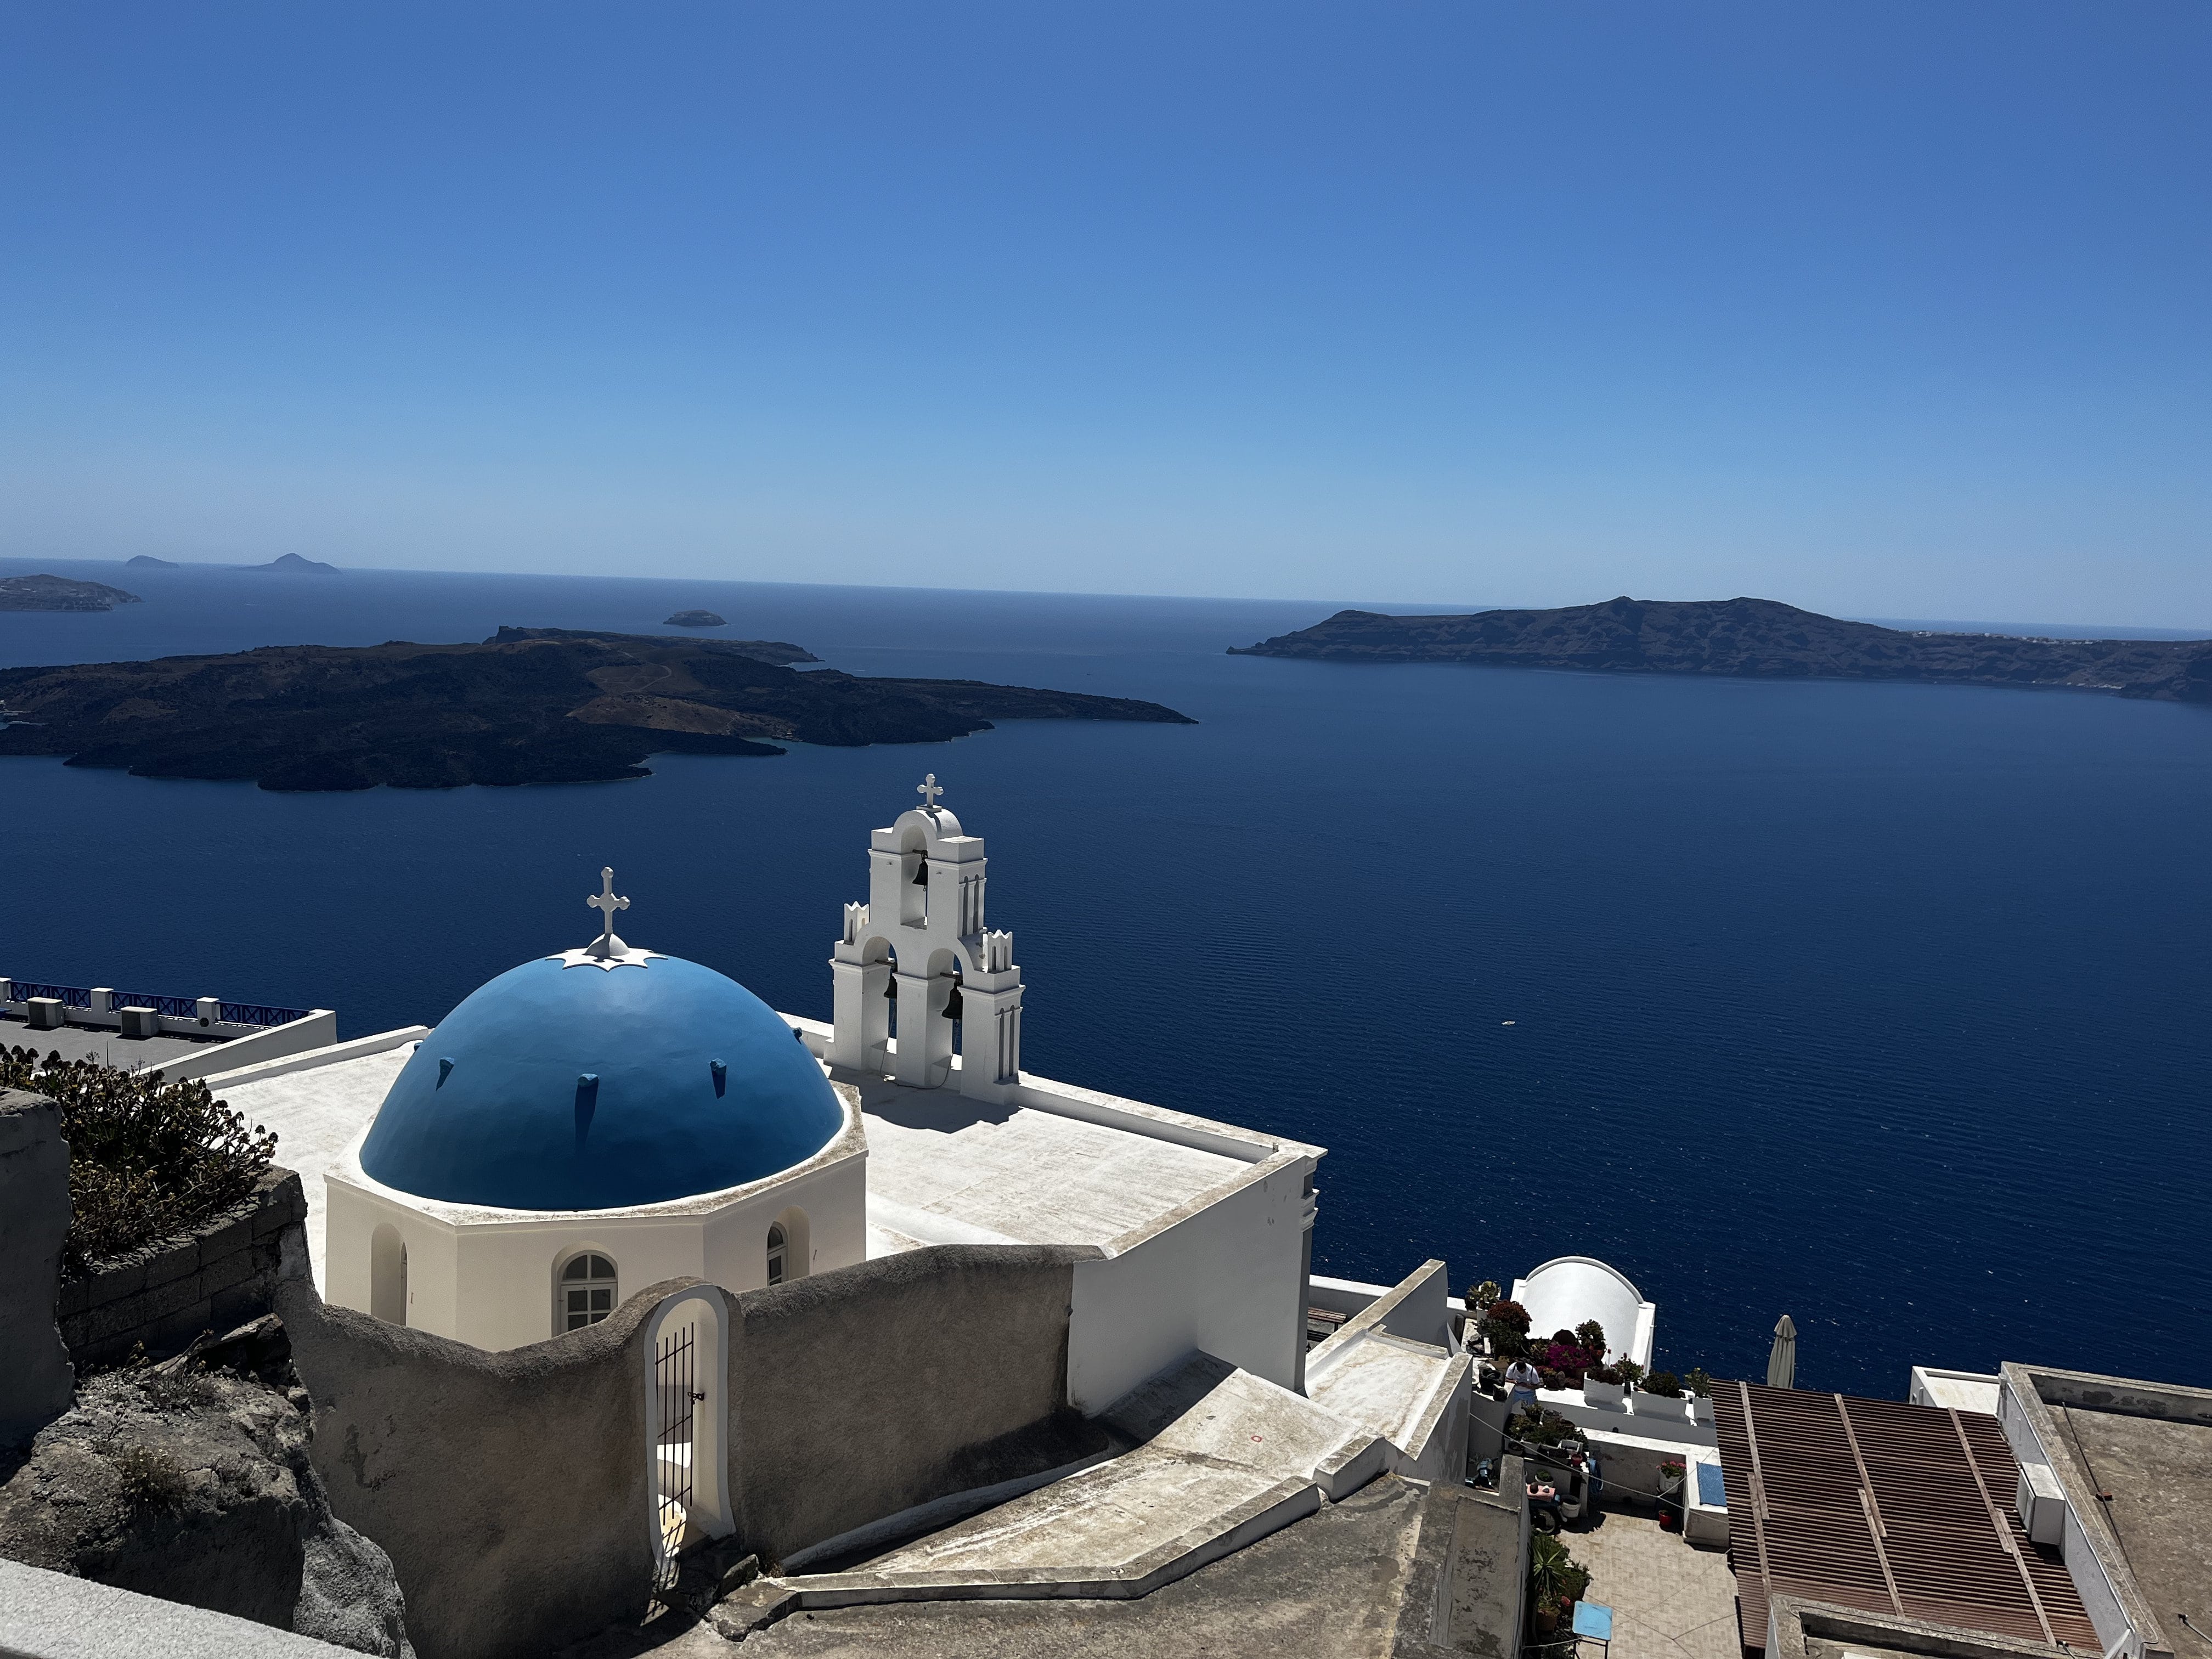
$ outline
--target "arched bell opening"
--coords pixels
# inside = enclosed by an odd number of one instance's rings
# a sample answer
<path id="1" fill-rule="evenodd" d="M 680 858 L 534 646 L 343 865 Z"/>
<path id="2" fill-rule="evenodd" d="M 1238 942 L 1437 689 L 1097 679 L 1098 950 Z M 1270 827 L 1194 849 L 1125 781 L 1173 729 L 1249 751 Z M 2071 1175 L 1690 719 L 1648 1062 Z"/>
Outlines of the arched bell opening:
<path id="1" fill-rule="evenodd" d="M 896 965 L 892 951 L 885 941 L 879 938 L 869 941 L 863 954 L 859 1000 L 860 1051 L 856 1060 L 860 1070 L 881 1073 L 890 1070 L 888 1043 L 894 1029 L 896 990 Z"/>
<path id="2" fill-rule="evenodd" d="M 922 1086 L 939 1087 L 949 1082 L 959 1023 L 963 1016 L 960 963 L 955 952 L 942 949 L 933 953 L 928 963 L 922 1003 L 924 1012 Z"/>

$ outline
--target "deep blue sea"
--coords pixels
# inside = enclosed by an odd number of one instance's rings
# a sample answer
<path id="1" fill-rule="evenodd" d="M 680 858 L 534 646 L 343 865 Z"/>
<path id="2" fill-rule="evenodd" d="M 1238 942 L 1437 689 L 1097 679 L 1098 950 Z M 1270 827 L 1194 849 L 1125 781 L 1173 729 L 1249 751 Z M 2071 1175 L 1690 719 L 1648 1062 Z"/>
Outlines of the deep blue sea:
<path id="1" fill-rule="evenodd" d="M 477 640 L 503 623 L 654 631 L 679 606 L 721 611 L 730 636 L 792 639 L 850 672 L 974 678 L 1161 700 L 1195 717 L 1196 726 L 1018 723 L 951 744 L 795 750 L 779 759 L 661 757 L 647 781 L 590 785 L 296 796 L 0 759 L 8 882 L 0 970 L 27 977 L 337 1008 L 347 1035 L 436 1018 L 477 985 L 520 960 L 587 939 L 599 866 L 617 867 L 628 938 L 730 972 L 778 1007 L 825 1018 L 842 902 L 865 896 L 866 832 L 909 805 L 925 769 L 993 855 L 992 922 L 1013 929 L 1026 980 L 1025 1060 L 1042 1073 L 1325 1144 L 1316 1269 L 1386 1282 L 1440 1255 L 1460 1285 L 1577 1252 L 1613 1261 L 1657 1303 L 1661 1363 L 1759 1376 L 1777 1316 L 1795 1316 L 1805 1384 L 1898 1397 L 1915 1362 L 1985 1370 L 2007 1358 L 2212 1383 L 2212 710 L 2074 694 L 1847 684 L 1773 684 L 1230 658 L 1223 649 L 1312 623 L 1334 606 L 698 582 L 352 572 L 335 578 L 8 562 L 125 586 L 146 601 L 106 614 L 0 614 L 0 663 L 100 660 L 283 643 Z"/>

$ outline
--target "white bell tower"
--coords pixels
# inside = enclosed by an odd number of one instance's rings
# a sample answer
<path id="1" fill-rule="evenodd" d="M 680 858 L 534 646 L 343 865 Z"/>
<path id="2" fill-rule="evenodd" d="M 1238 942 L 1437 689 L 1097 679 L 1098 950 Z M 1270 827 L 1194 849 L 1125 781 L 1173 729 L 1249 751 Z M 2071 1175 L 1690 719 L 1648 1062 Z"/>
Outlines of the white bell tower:
<path id="1" fill-rule="evenodd" d="M 943 791 L 933 772 L 917 789 L 925 804 L 902 814 L 893 826 L 871 832 L 869 902 L 846 904 L 843 933 L 833 951 L 835 1029 L 825 1058 L 834 1066 L 890 1076 L 910 1087 L 939 1087 L 953 1079 L 953 1023 L 959 1021 L 962 1052 L 956 1076 L 961 1093 L 990 1101 L 1006 1101 L 1019 1081 L 1021 984 L 1010 933 L 985 931 L 985 842 L 964 834 L 957 817 L 936 803 Z M 896 1051 L 890 1038 L 894 998 L 897 1014 Z"/>

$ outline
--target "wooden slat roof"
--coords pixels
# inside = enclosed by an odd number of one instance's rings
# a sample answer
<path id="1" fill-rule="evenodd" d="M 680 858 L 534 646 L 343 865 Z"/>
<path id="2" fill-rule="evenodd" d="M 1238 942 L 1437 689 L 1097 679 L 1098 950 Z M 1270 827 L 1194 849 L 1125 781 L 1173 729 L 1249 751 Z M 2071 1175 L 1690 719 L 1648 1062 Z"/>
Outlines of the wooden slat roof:
<path id="1" fill-rule="evenodd" d="M 1735 1382 L 1716 1386 L 1715 1418 L 1731 1522 L 1730 1563 L 1737 1578 L 1740 1634 L 1746 1649 L 1764 1650 L 1770 1597 L 1781 1593 L 2051 1644 L 2101 1650 L 2094 1629 L 2057 1552 L 2030 1543 L 2014 1509 L 2018 1469 L 1996 1419 L 1985 1414 Z"/>

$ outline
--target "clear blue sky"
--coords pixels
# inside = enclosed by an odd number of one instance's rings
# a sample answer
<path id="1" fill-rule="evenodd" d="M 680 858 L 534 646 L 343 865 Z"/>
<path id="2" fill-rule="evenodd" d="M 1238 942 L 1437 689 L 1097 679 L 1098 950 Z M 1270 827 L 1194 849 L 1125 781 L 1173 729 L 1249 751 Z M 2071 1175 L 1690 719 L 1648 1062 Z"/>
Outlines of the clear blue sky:
<path id="1" fill-rule="evenodd" d="M 1850 614 L 2203 626 L 2212 613 L 2212 9 L 2201 0 L 1375 4 L 744 3 L 161 3 L 13 4 L 0 18 L 0 555 L 258 559 L 290 550 L 357 565 L 641 573 L 1019 588 L 1547 604 L 1753 592 Z"/>

